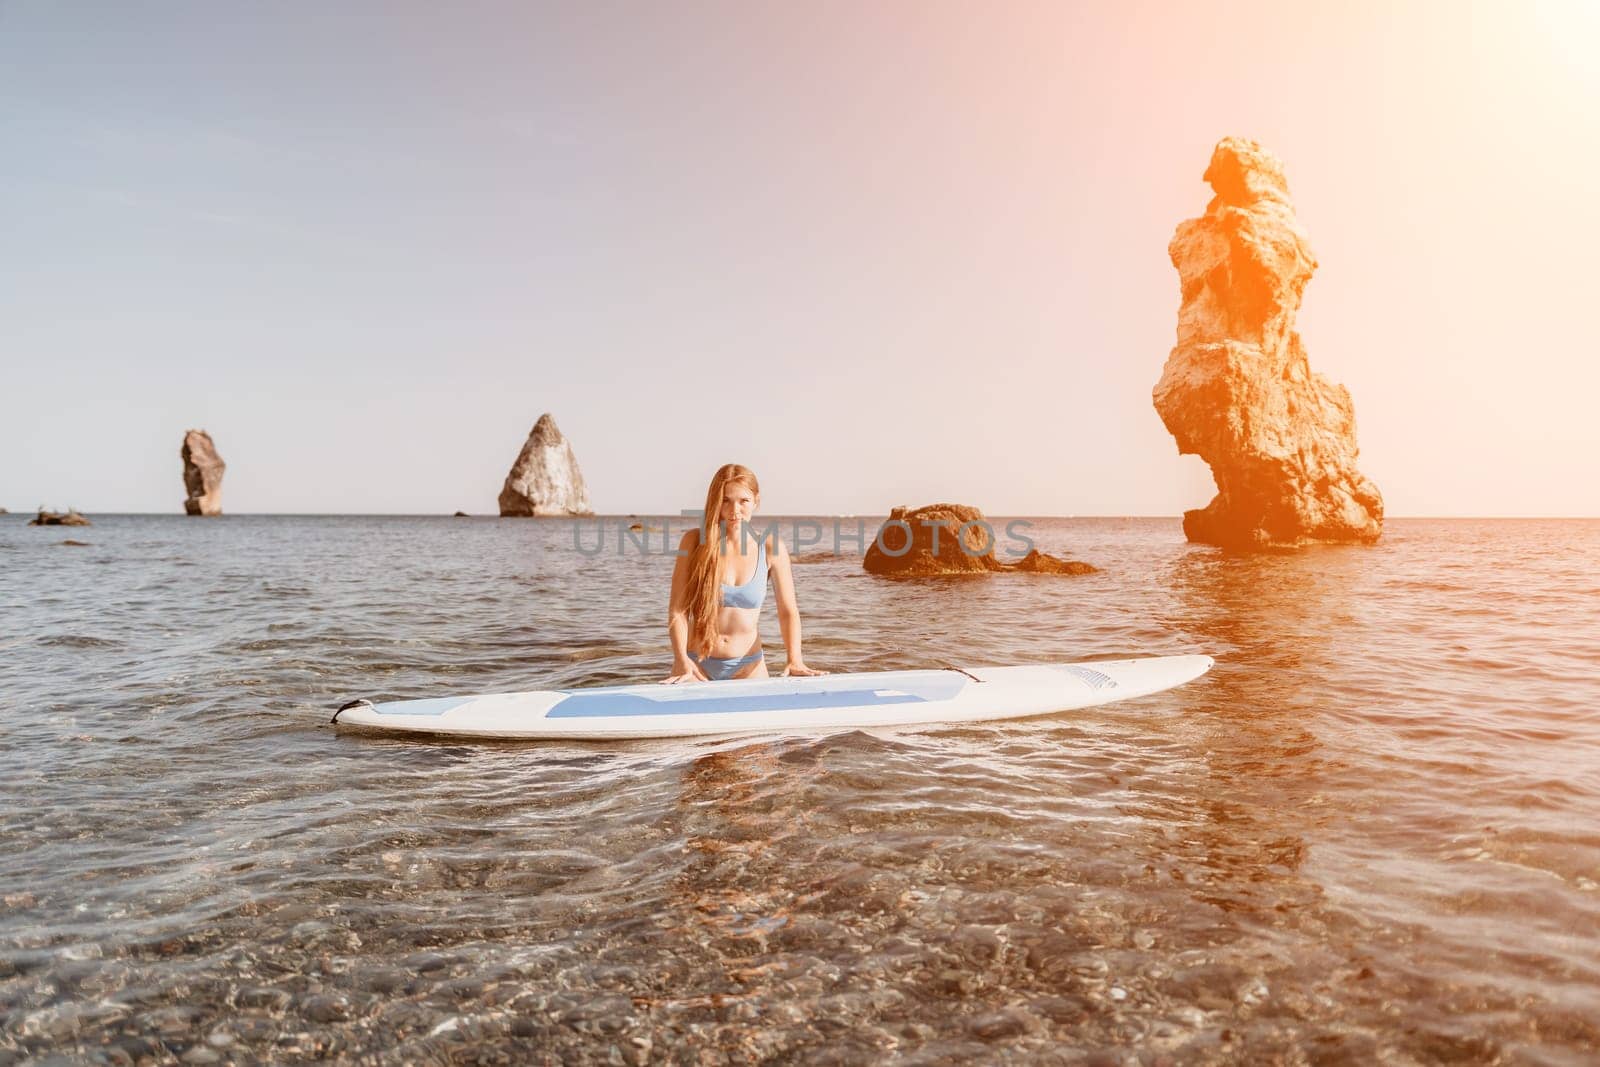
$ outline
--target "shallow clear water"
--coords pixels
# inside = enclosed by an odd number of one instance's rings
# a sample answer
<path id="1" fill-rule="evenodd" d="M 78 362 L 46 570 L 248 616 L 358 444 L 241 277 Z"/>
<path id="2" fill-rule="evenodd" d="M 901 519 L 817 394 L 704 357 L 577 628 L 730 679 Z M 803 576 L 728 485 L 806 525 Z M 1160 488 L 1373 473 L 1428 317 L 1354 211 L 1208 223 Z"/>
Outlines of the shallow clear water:
<path id="1" fill-rule="evenodd" d="M 851 556 L 797 565 L 808 662 L 842 670 L 1211 652 L 1220 662 L 1208 678 L 1157 697 L 1020 723 L 736 740 L 551 744 L 437 743 L 339 733 L 326 722 L 340 701 L 640 681 L 665 676 L 664 596 L 671 558 L 638 553 L 579 554 L 569 521 L 421 518 L 100 516 L 90 529 L 32 528 L 0 517 L 0 1024 L 0 1062 L 54 1054 L 111 1061 L 284 1062 L 361 1054 L 375 1062 L 662 1061 L 928 1062 L 964 1058 L 1115 1062 L 1590 1061 L 1600 1031 L 1600 521 L 1393 520 L 1381 545 L 1240 558 L 1184 543 L 1176 520 L 1034 520 L 1039 547 L 1104 567 L 1093 577 L 1008 576 L 899 583 L 866 576 Z M 783 662 L 769 596 L 769 660 Z"/>

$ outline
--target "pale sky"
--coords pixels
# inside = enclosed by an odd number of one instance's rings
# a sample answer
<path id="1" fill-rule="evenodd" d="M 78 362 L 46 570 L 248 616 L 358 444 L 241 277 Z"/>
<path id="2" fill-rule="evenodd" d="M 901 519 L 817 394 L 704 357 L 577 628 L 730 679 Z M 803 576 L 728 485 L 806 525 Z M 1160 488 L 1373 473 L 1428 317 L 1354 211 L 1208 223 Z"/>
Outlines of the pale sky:
<path id="1" fill-rule="evenodd" d="M 1179 293 L 1166 242 L 1210 197 L 1200 175 L 1221 136 L 1258 139 L 1281 158 L 1319 264 L 1299 324 L 1314 368 L 1353 392 L 1364 471 L 1379 484 L 1391 515 L 1600 515 L 1600 382 L 1593 310 L 1600 273 L 1600 2 L 922 3 L 64 3 L 0 0 L 0 506 L 181 512 L 184 429 L 208 428 L 229 466 L 222 498 L 227 512 L 492 512 L 505 473 L 538 415 L 549 410 L 572 441 L 599 512 L 673 512 L 700 504 L 712 470 L 730 460 L 757 470 L 767 513 L 881 513 L 893 505 L 956 500 L 998 515 L 1177 514 L 1212 497 L 1204 463 L 1178 455 L 1149 398 L 1173 341 Z"/>

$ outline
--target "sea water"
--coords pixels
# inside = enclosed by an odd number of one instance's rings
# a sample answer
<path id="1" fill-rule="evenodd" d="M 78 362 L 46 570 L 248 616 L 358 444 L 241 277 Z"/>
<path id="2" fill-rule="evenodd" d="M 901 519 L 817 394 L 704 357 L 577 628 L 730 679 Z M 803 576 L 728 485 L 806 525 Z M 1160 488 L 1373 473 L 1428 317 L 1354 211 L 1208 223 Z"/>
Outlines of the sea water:
<path id="1" fill-rule="evenodd" d="M 0 1062 L 53 1054 L 105 1062 L 289 1062 L 362 1055 L 376 1062 L 922 1062 L 1018 1058 L 1065 1062 L 1588 1062 L 1600 1046 L 1600 521 L 1391 520 L 1381 544 L 1240 557 L 1185 543 L 1176 519 L 1026 519 L 1038 548 L 1100 566 L 1099 574 L 892 581 L 866 575 L 853 544 L 812 546 L 794 568 L 808 663 L 835 671 L 1005 664 L 1202 652 L 1218 658 L 1212 674 L 1178 690 L 1120 704 L 1021 722 L 700 742 L 476 743 L 352 735 L 327 725 L 334 706 L 357 696 L 386 699 L 646 681 L 667 676 L 666 598 L 677 525 L 618 551 L 615 519 L 598 554 L 593 522 L 402 517 L 104 516 L 87 529 L 31 528 L 17 515 L 0 521 Z M 770 665 L 784 662 L 772 596 L 762 615 Z"/>

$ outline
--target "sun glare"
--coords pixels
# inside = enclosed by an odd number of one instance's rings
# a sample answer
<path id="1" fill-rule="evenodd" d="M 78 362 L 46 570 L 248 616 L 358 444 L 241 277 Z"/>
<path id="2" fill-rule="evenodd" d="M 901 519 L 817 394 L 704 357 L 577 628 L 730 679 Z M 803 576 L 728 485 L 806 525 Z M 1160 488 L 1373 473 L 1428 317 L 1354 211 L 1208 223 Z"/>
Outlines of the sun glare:
<path id="1" fill-rule="evenodd" d="M 1528 4 L 1526 8 L 1535 25 L 1539 42 L 1547 49 L 1546 53 L 1560 64 L 1562 74 L 1579 78 L 1592 88 L 1600 89 L 1600 62 L 1596 59 L 1600 46 L 1600 0 L 1543 0 Z"/>

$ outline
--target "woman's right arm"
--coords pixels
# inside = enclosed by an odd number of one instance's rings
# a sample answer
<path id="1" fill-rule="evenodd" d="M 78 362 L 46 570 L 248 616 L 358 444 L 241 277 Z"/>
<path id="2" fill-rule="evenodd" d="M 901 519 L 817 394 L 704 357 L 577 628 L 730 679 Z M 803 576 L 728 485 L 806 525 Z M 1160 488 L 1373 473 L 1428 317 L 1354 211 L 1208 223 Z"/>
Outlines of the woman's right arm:
<path id="1" fill-rule="evenodd" d="M 688 656 L 689 615 L 688 608 L 688 580 L 692 554 L 699 541 L 699 531 L 691 528 L 681 539 L 672 579 L 669 606 L 668 628 L 674 663 L 670 676 L 662 681 L 665 685 L 689 681 L 708 681 L 707 676 Z"/>

